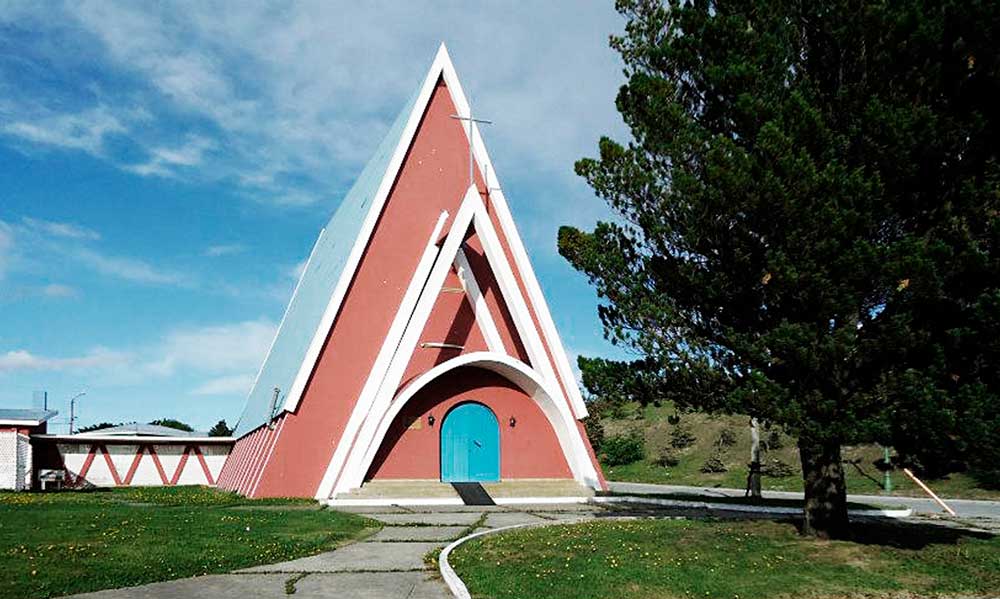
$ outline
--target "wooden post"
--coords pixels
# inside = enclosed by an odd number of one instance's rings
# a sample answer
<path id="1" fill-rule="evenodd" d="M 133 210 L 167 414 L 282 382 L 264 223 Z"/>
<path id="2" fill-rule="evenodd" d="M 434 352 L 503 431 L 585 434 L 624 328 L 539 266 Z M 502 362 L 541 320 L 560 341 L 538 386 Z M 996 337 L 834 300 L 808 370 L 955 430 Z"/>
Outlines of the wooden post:
<path id="1" fill-rule="evenodd" d="M 925 484 L 912 473 L 907 467 L 902 470 L 906 474 L 916 483 L 939 505 L 952 516 L 957 516 L 956 512 L 946 504 Z"/>

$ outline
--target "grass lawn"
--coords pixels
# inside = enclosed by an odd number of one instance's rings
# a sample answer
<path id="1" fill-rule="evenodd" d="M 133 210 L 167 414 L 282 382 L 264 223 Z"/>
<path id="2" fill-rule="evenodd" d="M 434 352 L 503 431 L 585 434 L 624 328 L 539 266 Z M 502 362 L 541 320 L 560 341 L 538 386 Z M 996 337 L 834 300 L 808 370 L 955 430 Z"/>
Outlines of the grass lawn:
<path id="1" fill-rule="evenodd" d="M 793 524 L 767 521 L 605 520 L 572 525 L 510 531 L 475 539 L 456 549 L 450 561 L 476 598 L 541 597 L 548 599 L 678 598 L 775 599 L 780 597 L 811 598 L 858 596 L 932 596 L 942 593 L 995 595 L 1000 586 L 1000 538 L 965 536 L 953 530 L 908 527 L 897 524 L 867 524 L 858 528 L 856 541 L 819 541 L 799 537 Z"/>
<path id="2" fill-rule="evenodd" d="M 735 488 L 745 488 L 750 444 L 748 418 L 739 416 L 711 416 L 698 413 L 682 414 L 681 423 L 690 430 L 696 440 L 689 446 L 681 449 L 669 449 L 670 435 L 676 427 L 666 419 L 677 411 L 668 401 L 660 406 L 630 404 L 623 407 L 619 417 L 602 419 L 607 436 L 637 433 L 645 439 L 646 458 L 630 464 L 613 466 L 601 463 L 608 480 L 630 482 Z M 874 467 L 874 461 L 882 457 L 882 450 L 874 445 L 844 447 L 844 454 L 848 493 L 877 495 L 881 493 L 882 473 Z M 782 446 L 764 451 L 762 458 L 764 464 L 777 460 L 791 467 L 791 475 L 782 477 L 764 476 L 761 483 L 764 490 L 802 492 L 802 481 L 798 455 L 794 439 L 777 434 Z M 986 488 L 969 474 L 956 473 L 942 479 L 925 481 L 935 492 L 945 498 L 1000 499 L 1000 490 Z M 927 497 L 919 487 L 898 470 L 892 474 L 894 495 Z M 699 470 L 713 456 L 720 458 L 727 468 L 725 473 L 704 473 Z M 657 464 L 657 458 L 665 451 L 673 454 L 679 462 L 674 466 L 665 467 Z M 719 439 L 725 429 L 735 437 L 736 443 L 727 447 L 720 446 Z M 767 440 L 770 431 L 765 431 L 762 437 Z"/>
<path id="3" fill-rule="evenodd" d="M 315 502 L 295 499 L 248 500 L 237 495 L 202 487 L 176 487 L 172 488 L 132 488 L 83 492 L 35 493 L 0 493 L 0 597 L 39 598 L 134 585 L 197 575 L 228 572 L 240 568 L 297 558 L 328 550 L 372 532 L 379 525 L 373 521 L 346 513 L 315 509 Z"/>

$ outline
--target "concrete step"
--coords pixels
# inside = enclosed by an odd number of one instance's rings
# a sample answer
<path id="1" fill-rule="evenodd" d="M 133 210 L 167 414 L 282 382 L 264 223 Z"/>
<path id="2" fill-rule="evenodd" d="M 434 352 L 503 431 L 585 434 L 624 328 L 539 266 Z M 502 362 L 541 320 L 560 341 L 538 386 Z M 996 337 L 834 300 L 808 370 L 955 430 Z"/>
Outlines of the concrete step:
<path id="1" fill-rule="evenodd" d="M 365 482 L 361 488 L 337 495 L 334 499 L 391 499 L 396 498 L 459 499 L 458 495 L 450 484 L 431 479 L 400 479 L 396 480 L 375 480 Z M 530 497 L 545 498 L 568 497 L 590 497 L 594 495 L 593 490 L 570 479 L 514 479 L 491 483 L 481 483 L 492 498 L 515 498 Z"/>

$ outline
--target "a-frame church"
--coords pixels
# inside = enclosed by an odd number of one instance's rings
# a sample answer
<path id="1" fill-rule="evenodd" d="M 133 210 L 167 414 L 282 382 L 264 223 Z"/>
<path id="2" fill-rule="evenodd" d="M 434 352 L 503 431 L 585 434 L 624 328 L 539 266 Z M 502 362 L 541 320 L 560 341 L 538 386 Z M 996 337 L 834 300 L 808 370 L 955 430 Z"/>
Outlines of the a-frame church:
<path id="1" fill-rule="evenodd" d="M 607 487 L 581 421 L 588 414 L 571 367 L 446 48 L 442 44 L 427 75 L 315 243 L 233 435 L 238 439 L 219 477 L 218 486 L 253 497 L 306 496 L 334 502 L 371 499 L 452 502 L 448 482 L 479 482 L 500 502 L 588 495 Z"/>

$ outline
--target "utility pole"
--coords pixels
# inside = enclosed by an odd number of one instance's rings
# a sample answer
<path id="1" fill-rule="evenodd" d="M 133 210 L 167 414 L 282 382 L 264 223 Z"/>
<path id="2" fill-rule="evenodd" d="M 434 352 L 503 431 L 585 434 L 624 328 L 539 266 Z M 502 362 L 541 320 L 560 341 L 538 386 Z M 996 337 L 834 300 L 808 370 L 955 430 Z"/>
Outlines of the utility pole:
<path id="1" fill-rule="evenodd" d="M 81 391 L 71 398 L 70 403 L 69 435 L 72 435 L 74 431 L 75 417 L 75 401 L 82 396 L 86 395 L 86 391 Z"/>

